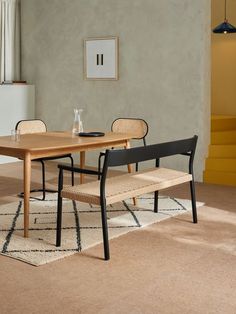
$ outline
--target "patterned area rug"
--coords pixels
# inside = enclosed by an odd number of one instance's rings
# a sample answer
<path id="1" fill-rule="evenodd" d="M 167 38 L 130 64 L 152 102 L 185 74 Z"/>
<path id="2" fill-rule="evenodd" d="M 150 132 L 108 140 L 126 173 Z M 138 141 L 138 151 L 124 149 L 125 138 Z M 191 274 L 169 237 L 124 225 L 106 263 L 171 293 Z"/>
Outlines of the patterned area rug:
<path id="1" fill-rule="evenodd" d="M 31 200 L 30 209 L 30 227 L 29 232 L 30 238 L 23 238 L 23 202 L 11 203 L 0 207 L 0 248 L 1 254 L 23 261 L 36 266 L 45 264 L 73 254 L 102 242 L 101 216 L 99 207 L 63 199 L 62 247 L 55 247 L 56 205 L 56 194 L 51 194 L 46 201 Z M 188 200 L 182 200 L 161 196 L 159 200 L 159 214 L 153 213 L 153 196 L 148 194 L 138 198 L 138 206 L 134 207 L 131 200 L 114 204 L 107 209 L 109 232 L 109 239 L 114 238 L 126 233 L 186 212 L 191 209 L 191 202 Z M 203 203 L 197 203 L 198 207 Z"/>

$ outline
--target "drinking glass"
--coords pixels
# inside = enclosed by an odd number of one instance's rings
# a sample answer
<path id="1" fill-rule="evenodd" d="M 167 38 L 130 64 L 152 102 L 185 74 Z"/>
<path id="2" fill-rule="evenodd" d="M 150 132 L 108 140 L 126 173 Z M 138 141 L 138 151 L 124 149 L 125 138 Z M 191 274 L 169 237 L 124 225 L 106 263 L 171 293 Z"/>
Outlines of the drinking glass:
<path id="1" fill-rule="evenodd" d="M 11 131 L 11 138 L 13 141 L 17 141 L 17 143 L 20 139 L 20 130 L 18 129 L 14 129 L 12 130 Z"/>

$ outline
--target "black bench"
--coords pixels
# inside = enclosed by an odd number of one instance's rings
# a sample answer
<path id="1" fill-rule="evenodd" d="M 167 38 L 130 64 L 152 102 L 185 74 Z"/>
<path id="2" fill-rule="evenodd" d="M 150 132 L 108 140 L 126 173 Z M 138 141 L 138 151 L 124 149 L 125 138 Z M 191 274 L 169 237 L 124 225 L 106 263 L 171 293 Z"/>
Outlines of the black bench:
<path id="1" fill-rule="evenodd" d="M 108 228 L 107 223 L 106 206 L 110 204 L 147 193 L 154 192 L 154 212 L 158 213 L 158 192 L 163 189 L 190 181 L 190 188 L 191 194 L 193 222 L 197 224 L 197 215 L 195 193 L 193 170 L 193 163 L 197 141 L 197 135 L 192 138 L 134 148 L 118 150 L 106 150 L 103 168 L 101 173 L 97 171 L 66 166 L 62 165 L 58 165 L 59 169 L 58 194 L 57 228 L 56 247 L 61 245 L 62 202 L 63 197 L 87 203 L 96 204 L 101 206 L 102 225 L 103 235 L 104 252 L 105 260 L 109 260 L 110 256 L 109 251 Z M 108 168 L 141 162 L 155 159 L 155 168 L 145 170 L 113 177 L 107 178 Z M 68 186 L 63 188 L 63 170 L 73 171 L 80 173 L 96 175 L 101 174 L 101 180 L 74 186 Z M 169 156 L 179 154 L 184 155 L 189 157 L 189 172 L 176 171 L 172 169 L 160 167 L 160 159 Z"/>

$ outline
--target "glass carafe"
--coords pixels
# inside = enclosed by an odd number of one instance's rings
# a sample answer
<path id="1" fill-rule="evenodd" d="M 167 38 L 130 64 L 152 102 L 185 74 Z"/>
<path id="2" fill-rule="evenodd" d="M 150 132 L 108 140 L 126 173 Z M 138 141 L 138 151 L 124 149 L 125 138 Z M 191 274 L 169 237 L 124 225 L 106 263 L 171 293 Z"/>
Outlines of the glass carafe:
<path id="1" fill-rule="evenodd" d="M 72 132 L 74 135 L 78 135 L 79 133 L 83 132 L 83 125 L 81 117 L 81 115 L 83 111 L 83 109 L 79 109 L 75 108 L 74 111 L 74 120 Z"/>

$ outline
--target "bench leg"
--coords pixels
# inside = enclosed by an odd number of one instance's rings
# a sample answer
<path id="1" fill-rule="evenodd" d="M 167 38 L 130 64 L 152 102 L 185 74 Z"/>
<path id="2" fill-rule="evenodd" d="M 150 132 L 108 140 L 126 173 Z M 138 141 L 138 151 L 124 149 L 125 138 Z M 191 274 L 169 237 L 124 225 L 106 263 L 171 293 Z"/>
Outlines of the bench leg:
<path id="1" fill-rule="evenodd" d="M 57 222 L 56 239 L 56 245 L 57 247 L 61 245 L 61 233 L 62 215 L 62 201 L 61 192 L 63 185 L 63 172 L 61 168 L 59 172 L 58 185 L 58 193 L 57 210 Z"/>
<path id="2" fill-rule="evenodd" d="M 193 223 L 197 223 L 198 222 L 197 219 L 197 214 L 196 203 L 195 190 L 194 181 L 190 181 L 190 187 L 191 195 L 192 209 Z"/>
<path id="3" fill-rule="evenodd" d="M 104 256 L 105 260 L 109 260 L 110 259 L 109 248 L 108 232 L 107 221 L 106 207 L 106 203 L 105 200 L 101 200 L 101 210 L 102 222 L 103 238 L 104 252 Z"/>
<path id="4" fill-rule="evenodd" d="M 62 216 L 62 197 L 58 197 L 57 214 L 57 226 L 56 241 L 56 245 L 57 247 L 61 246 L 61 232 Z"/>
<path id="5" fill-rule="evenodd" d="M 154 194 L 154 212 L 157 213 L 158 213 L 158 201 L 159 191 L 155 191 Z"/>

